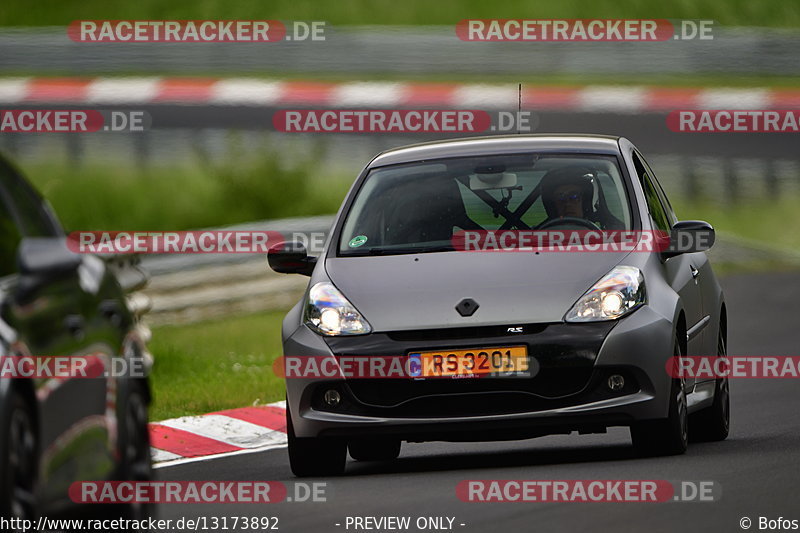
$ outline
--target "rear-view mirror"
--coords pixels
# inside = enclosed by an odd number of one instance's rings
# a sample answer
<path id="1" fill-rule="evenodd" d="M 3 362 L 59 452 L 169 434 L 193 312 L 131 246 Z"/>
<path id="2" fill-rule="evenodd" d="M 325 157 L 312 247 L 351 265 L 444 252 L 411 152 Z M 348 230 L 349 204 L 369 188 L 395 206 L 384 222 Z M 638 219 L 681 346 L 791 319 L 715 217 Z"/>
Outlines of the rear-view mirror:
<path id="1" fill-rule="evenodd" d="M 469 177 L 469 188 L 474 191 L 509 188 L 517 187 L 517 176 L 515 173 L 503 172 L 497 173 L 485 173 L 471 174 Z"/>

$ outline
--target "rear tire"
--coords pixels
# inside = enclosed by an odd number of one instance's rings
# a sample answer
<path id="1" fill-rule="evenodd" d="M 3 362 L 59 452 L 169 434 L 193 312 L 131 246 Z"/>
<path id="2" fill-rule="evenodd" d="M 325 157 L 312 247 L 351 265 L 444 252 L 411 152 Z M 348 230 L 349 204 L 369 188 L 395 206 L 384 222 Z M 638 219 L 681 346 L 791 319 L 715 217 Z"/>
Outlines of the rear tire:
<path id="1" fill-rule="evenodd" d="M 729 382 L 727 376 L 716 380 L 714 399 L 711 406 L 691 415 L 690 422 L 692 441 L 704 442 L 723 441 L 729 436 L 730 416 L 730 403 Z M 718 356 L 725 357 L 726 353 L 725 340 L 721 332 L 718 337 Z"/>
<path id="2" fill-rule="evenodd" d="M 356 439 L 349 442 L 348 447 L 349 453 L 352 458 L 358 461 L 388 461 L 396 459 L 399 456 L 401 448 L 401 442 L 399 439 L 387 438 L 366 438 L 362 439 Z"/>
<path id="3" fill-rule="evenodd" d="M 667 418 L 663 419 L 642 421 L 631 426 L 631 436 L 633 444 L 639 453 L 645 456 L 658 456 L 679 455 L 686 452 L 688 445 L 688 409 L 686 396 L 684 388 L 684 379 L 673 379 L 670 392 L 669 413 Z M 674 352 L 676 357 L 681 355 L 680 345 L 676 338 Z"/>
<path id="4" fill-rule="evenodd" d="M 299 438 L 295 436 L 290 411 L 286 408 L 289 461 L 291 469 L 295 476 L 300 477 L 329 476 L 337 476 L 344 473 L 347 453 L 345 441 L 340 439 L 324 438 Z"/>

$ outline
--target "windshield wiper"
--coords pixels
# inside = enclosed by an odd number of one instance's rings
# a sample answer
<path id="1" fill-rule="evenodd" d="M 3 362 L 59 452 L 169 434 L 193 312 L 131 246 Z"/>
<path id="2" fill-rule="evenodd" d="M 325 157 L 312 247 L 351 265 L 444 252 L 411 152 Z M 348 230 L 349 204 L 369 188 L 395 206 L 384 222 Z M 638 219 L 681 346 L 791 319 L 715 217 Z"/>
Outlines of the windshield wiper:
<path id="1" fill-rule="evenodd" d="M 424 246 L 394 247 L 373 247 L 363 251 L 346 253 L 347 256 L 358 255 L 396 255 L 422 253 L 444 252 L 449 251 L 455 251 L 453 245 L 446 245 Z"/>

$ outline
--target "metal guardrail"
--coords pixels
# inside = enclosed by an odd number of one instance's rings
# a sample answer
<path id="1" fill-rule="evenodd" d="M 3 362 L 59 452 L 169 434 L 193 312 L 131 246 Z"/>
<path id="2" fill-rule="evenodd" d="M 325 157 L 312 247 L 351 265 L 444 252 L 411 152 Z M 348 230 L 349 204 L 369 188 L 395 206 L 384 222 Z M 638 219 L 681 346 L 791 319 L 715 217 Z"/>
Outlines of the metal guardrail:
<path id="1" fill-rule="evenodd" d="M 263 262 L 266 269 L 266 259 L 262 255 L 239 254 L 205 254 L 183 255 L 154 255 L 141 256 L 141 266 L 149 275 L 156 277 L 208 267 L 230 266 L 238 264 L 251 264 L 256 261 Z M 217 230 L 222 229 L 232 231 L 271 231 L 285 233 L 303 233 L 322 232 L 327 233 L 333 221 L 333 215 L 310 217 L 297 217 L 282 219 L 258 221 L 228 226 L 221 228 L 212 228 Z"/>
<path id="2" fill-rule="evenodd" d="M 300 276 L 287 276 L 274 273 L 268 266 L 264 254 L 198 254 L 194 255 L 159 255 L 141 256 L 141 266 L 152 278 L 142 294 L 148 298 L 152 306 L 148 316 L 148 323 L 156 325 L 187 323 L 250 312 L 285 309 L 294 304 L 299 298 L 307 283 L 307 278 Z M 327 233 L 333 220 L 333 216 L 320 216 L 255 222 L 226 227 L 225 230 L 238 230 L 279 231 L 285 235 L 298 234 Z"/>
<path id="3" fill-rule="evenodd" d="M 492 75 L 547 74 L 700 74 L 797 75 L 800 71 L 800 32 L 790 30 L 713 27 L 713 40 L 672 40 L 657 42 L 464 42 L 456 36 L 455 26 L 375 26 L 353 27 L 327 25 L 324 41 L 284 41 L 272 43 L 216 43 L 212 45 L 184 43 L 105 43 L 95 45 L 70 41 L 65 27 L 29 28 L 5 28 L 0 31 L 0 70 L 19 70 L 41 72 L 99 73 L 166 72 L 173 74 L 250 72 L 333 73 L 365 74 L 369 73 L 422 74 L 463 73 L 483 75 L 489 83 Z"/>

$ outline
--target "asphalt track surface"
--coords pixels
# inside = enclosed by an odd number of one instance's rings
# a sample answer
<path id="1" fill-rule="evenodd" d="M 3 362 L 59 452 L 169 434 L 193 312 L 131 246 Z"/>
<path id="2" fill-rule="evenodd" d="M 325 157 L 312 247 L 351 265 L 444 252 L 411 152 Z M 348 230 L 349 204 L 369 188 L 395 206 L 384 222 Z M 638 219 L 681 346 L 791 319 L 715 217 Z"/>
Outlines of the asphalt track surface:
<path id="1" fill-rule="evenodd" d="M 454 530 L 468 532 L 543 531 L 741 531 L 740 519 L 746 516 L 752 520 L 751 530 L 758 530 L 758 517 L 800 519 L 797 491 L 800 478 L 800 383 L 796 379 L 744 379 L 732 382 L 732 427 L 729 439 L 719 443 L 691 444 L 687 455 L 661 458 L 640 458 L 633 454 L 627 429 L 614 427 L 606 435 L 557 436 L 513 442 L 404 444 L 399 460 L 388 464 L 348 462 L 345 476 L 315 480 L 327 482 L 327 502 L 286 502 L 262 505 L 244 504 L 162 504 L 157 512 L 159 518 L 243 516 L 278 516 L 280 531 L 317 532 L 347 531 L 345 521 L 348 516 L 411 516 L 412 523 L 419 516 L 455 516 Z M 589 479 L 641 480 L 646 479 L 715 481 L 721 489 L 721 497 L 715 502 L 622 503 L 465 503 L 456 498 L 456 483 L 469 479 L 528 479 L 532 480 Z M 797 303 L 800 299 L 800 272 L 736 275 L 722 279 L 729 310 L 729 355 L 800 355 Z M 285 482 L 291 496 L 296 479 L 291 475 L 285 448 L 157 469 L 159 480 L 271 480 Z"/>

